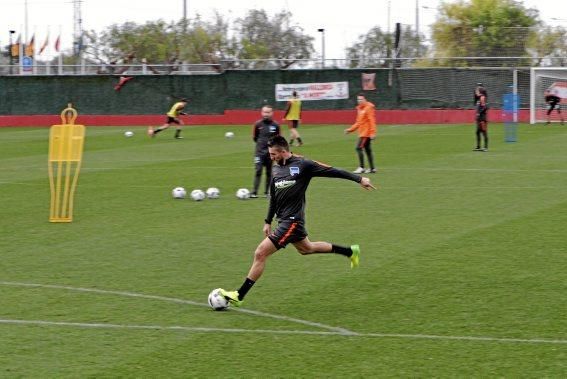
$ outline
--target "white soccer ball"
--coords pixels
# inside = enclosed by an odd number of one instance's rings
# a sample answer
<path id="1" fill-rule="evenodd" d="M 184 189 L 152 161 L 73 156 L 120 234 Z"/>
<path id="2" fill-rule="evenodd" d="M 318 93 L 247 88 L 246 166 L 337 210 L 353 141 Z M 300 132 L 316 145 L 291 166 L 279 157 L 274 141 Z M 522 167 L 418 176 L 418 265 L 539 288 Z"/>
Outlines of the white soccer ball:
<path id="1" fill-rule="evenodd" d="M 220 190 L 217 188 L 213 187 L 206 189 L 206 194 L 209 199 L 218 199 L 220 196 Z"/>
<path id="2" fill-rule="evenodd" d="M 242 200 L 249 199 L 250 197 L 250 192 L 248 189 L 244 188 L 241 188 L 237 190 L 236 195 L 237 198 Z"/>
<path id="3" fill-rule="evenodd" d="M 229 131 L 230 132 L 226 132 L 225 134 L 225 138 L 230 139 L 232 139 L 234 137 L 234 133 Z"/>
<path id="4" fill-rule="evenodd" d="M 204 200 L 206 196 L 204 192 L 203 191 L 199 189 L 196 189 L 192 191 L 190 195 L 193 200 L 198 201 Z"/>
<path id="5" fill-rule="evenodd" d="M 186 190 L 182 187 L 177 187 L 172 190 L 172 195 L 174 199 L 184 199 L 186 196 Z"/>
<path id="6" fill-rule="evenodd" d="M 128 138 L 133 136 L 135 134 L 131 131 L 126 131 L 124 134 L 124 136 Z"/>
<path id="7" fill-rule="evenodd" d="M 208 296 L 208 302 L 212 309 L 216 311 L 226 310 L 229 306 L 229 302 L 220 294 L 220 288 L 219 288 L 212 290 Z"/>

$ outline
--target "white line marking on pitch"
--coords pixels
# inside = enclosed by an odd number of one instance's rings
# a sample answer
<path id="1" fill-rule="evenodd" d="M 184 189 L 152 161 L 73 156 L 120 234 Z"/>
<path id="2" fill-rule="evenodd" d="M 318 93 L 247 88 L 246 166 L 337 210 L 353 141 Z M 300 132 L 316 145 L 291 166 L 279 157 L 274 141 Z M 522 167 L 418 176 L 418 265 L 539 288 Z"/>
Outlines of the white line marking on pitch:
<path id="1" fill-rule="evenodd" d="M 26 287 L 58 289 L 73 291 L 92 293 L 117 295 L 120 296 L 149 299 L 161 301 L 205 307 L 209 307 L 209 305 L 205 303 L 200 303 L 192 301 L 175 298 L 152 295 L 148 295 L 123 291 L 116 291 L 57 285 L 47 285 L 31 283 L 12 282 L 0 281 L 0 285 Z M 356 333 L 346 329 L 300 319 L 284 316 L 271 314 L 240 308 L 231 308 L 231 310 L 238 312 L 250 314 L 257 316 L 281 320 L 329 330 L 342 335 L 354 335 Z"/>
<path id="2" fill-rule="evenodd" d="M 192 332 L 256 333 L 265 334 L 310 335 L 351 336 L 374 338 L 390 338 L 413 339 L 469 341 L 515 343 L 550 344 L 567 344 L 567 340 L 538 338 L 506 338 L 475 336 L 453 336 L 417 334 L 365 333 L 358 333 L 342 328 L 334 327 L 319 323 L 283 316 L 239 308 L 230 308 L 234 311 L 250 314 L 262 317 L 272 318 L 320 328 L 328 330 L 326 331 L 279 330 L 253 329 L 223 328 L 191 327 L 177 326 L 143 325 L 113 324 L 99 323 L 60 322 L 39 320 L 20 320 L 0 319 L 0 324 L 34 325 L 43 326 L 62 326 L 92 328 L 127 329 L 152 330 L 176 330 Z M 0 281 L 0 285 L 26 287 L 59 289 L 82 292 L 114 295 L 155 300 L 206 307 L 208 304 L 175 298 L 135 293 L 124 291 L 116 291 L 57 285 L 49 285 L 30 283 Z"/>
<path id="3" fill-rule="evenodd" d="M 437 340 L 473 341 L 486 342 L 515 343 L 548 344 L 567 344 L 567 340 L 537 339 L 504 338 L 488 337 L 462 336 L 425 335 L 421 334 L 397 334 L 375 333 L 357 333 L 347 334 L 335 331 L 320 331 L 286 330 L 252 329 L 228 328 L 190 327 L 182 326 L 139 325 L 96 323 L 64 322 L 64 321 L 23 320 L 0 319 L 0 324 L 26 325 L 41 326 L 55 326 L 106 329 L 126 329 L 149 330 L 174 331 L 182 331 L 198 333 L 218 332 L 227 333 L 277 334 L 292 335 L 320 335 L 349 337 L 347 336 L 374 338 L 426 339 Z"/>

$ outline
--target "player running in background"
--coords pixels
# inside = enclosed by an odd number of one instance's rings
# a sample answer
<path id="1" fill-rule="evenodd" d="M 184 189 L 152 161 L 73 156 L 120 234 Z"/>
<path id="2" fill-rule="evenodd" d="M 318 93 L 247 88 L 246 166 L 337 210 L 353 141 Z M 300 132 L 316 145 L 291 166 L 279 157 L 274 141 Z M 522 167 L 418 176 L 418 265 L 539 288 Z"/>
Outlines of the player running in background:
<path id="1" fill-rule="evenodd" d="M 294 141 L 297 140 L 299 146 L 303 145 L 302 139 L 297 130 L 301 116 L 301 100 L 299 99 L 296 91 L 292 91 L 292 97 L 288 101 L 284 116 L 284 119 L 288 121 L 288 126 L 290 130 L 290 136 L 289 145 L 292 146 L 294 145 Z"/>
<path id="2" fill-rule="evenodd" d="M 262 119 L 256 122 L 253 128 L 253 140 L 256 144 L 255 149 L 254 161 L 255 165 L 255 175 L 253 185 L 253 189 L 250 195 L 251 198 L 257 198 L 263 168 L 265 167 L 266 174 L 265 195 L 268 196 L 270 182 L 271 178 L 272 164 L 268 150 L 268 142 L 271 137 L 278 135 L 280 135 L 280 125 L 273 121 L 273 107 L 270 105 L 264 105 L 261 109 L 261 113 Z"/>
<path id="3" fill-rule="evenodd" d="M 546 114 L 547 118 L 547 123 L 549 126 L 550 122 L 550 116 L 554 108 L 560 117 L 561 121 L 561 125 L 565 124 L 564 123 L 564 120 L 561 112 L 561 108 L 560 104 L 562 99 L 558 96 L 554 94 L 549 90 L 545 90 L 544 93 L 545 97 L 545 101 L 547 104 L 547 110 Z"/>
<path id="4" fill-rule="evenodd" d="M 153 126 L 148 128 L 148 135 L 154 138 L 156 134 L 168 128 L 172 125 L 176 125 L 176 130 L 174 138 L 178 139 L 182 139 L 181 132 L 181 127 L 184 123 L 179 119 L 179 115 L 184 115 L 188 114 L 183 111 L 187 103 L 187 99 L 182 99 L 175 103 L 167 113 L 167 119 L 166 123 L 159 127 L 154 130 Z"/>
<path id="5" fill-rule="evenodd" d="M 345 134 L 358 130 L 359 138 L 357 142 L 356 149 L 359 161 L 359 167 L 352 172 L 359 174 L 362 173 L 375 173 L 376 171 L 371 145 L 371 141 L 376 137 L 375 105 L 367 100 L 364 94 L 359 94 L 357 97 L 357 115 L 356 122 L 351 127 L 344 130 Z M 365 152 L 369 163 L 369 168 L 365 169 L 363 148 Z"/>
<path id="6" fill-rule="evenodd" d="M 263 273 L 268 257 L 280 249 L 291 243 L 301 255 L 316 254 L 327 254 L 332 253 L 342 255 L 349 258 L 352 269 L 359 265 L 360 247 L 356 245 L 345 247 L 325 242 L 313 242 L 309 240 L 305 224 L 305 194 L 312 177 L 328 177 L 346 179 L 359 183 L 366 190 L 376 189 L 371 183 L 370 179 L 322 164 L 318 162 L 294 155 L 289 150 L 289 145 L 283 136 L 276 136 L 269 140 L 269 154 L 274 163 L 269 209 L 263 227 L 263 231 L 266 236 L 256 249 L 254 253 L 253 263 L 243 284 L 237 291 L 228 291 L 221 289 L 221 293 L 233 305 L 240 306 L 247 293 Z M 274 216 L 278 218 L 278 227 L 273 231 L 271 226 Z"/>
<path id="7" fill-rule="evenodd" d="M 480 151 L 484 152 L 488 151 L 488 143 L 487 120 L 487 97 L 486 90 L 482 87 L 477 87 L 476 91 L 476 95 L 478 98 L 476 105 L 476 148 L 472 151 Z M 484 141 L 484 148 L 481 148 L 481 135 Z"/>

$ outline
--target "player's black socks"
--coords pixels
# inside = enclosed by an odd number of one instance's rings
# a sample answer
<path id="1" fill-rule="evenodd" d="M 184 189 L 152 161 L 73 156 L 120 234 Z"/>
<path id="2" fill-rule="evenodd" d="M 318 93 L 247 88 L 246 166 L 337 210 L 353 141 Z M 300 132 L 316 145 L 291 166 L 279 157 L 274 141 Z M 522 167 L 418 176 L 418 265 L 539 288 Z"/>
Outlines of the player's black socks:
<path id="1" fill-rule="evenodd" d="M 351 257 L 353 252 L 351 251 L 353 250 L 349 247 L 337 246 L 339 245 L 332 244 L 332 252 L 335 253 L 343 255 L 349 257 Z"/>
<path id="2" fill-rule="evenodd" d="M 179 137 L 181 132 L 181 129 L 176 129 L 175 138 Z"/>
<path id="3" fill-rule="evenodd" d="M 302 140 L 301 137 L 298 137 L 297 140 L 299 144 L 302 144 Z"/>
<path id="4" fill-rule="evenodd" d="M 156 134 L 162 131 L 164 129 L 157 128 L 155 129 L 153 134 Z"/>
<path id="5" fill-rule="evenodd" d="M 294 139 L 293 138 L 289 140 L 289 145 L 292 146 L 294 142 Z M 299 139 L 298 140 L 299 142 Z"/>
<path id="6" fill-rule="evenodd" d="M 255 283 L 256 282 L 248 278 L 246 278 L 244 282 L 238 291 L 239 296 L 238 297 L 239 300 L 243 300 L 243 299 L 247 293 L 252 287 Z"/>

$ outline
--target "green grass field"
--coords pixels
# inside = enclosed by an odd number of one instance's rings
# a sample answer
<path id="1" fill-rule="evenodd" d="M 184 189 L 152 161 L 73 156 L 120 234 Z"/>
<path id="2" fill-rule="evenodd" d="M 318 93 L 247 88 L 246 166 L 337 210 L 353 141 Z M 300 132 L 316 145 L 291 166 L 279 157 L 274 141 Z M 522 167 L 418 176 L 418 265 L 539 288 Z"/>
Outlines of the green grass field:
<path id="1" fill-rule="evenodd" d="M 253 145 L 249 127 L 186 127 L 183 141 L 173 140 L 173 130 L 148 140 L 144 128 L 132 128 L 135 137 L 124 138 L 125 127 L 88 127 L 83 164 L 76 196 L 73 224 L 49 224 L 49 189 L 47 175 L 47 128 L 0 128 L 0 188 L 2 193 L 0 255 L 0 377 L 567 377 L 567 126 L 519 126 L 519 143 L 504 144 L 502 125 L 490 125 L 491 148 L 489 153 L 473 153 L 473 125 L 441 126 L 380 126 L 375 148 L 379 172 L 371 177 L 380 190 L 368 193 L 352 182 L 325 178 L 314 179 L 308 193 L 307 226 L 311 239 L 362 246 L 361 267 L 351 272 L 348 260 L 337 255 L 301 257 L 291 246 L 270 258 L 265 274 L 248 295 L 243 309 L 216 313 L 206 306 L 207 293 L 216 286 L 234 290 L 242 283 L 261 235 L 267 199 L 240 201 L 233 196 L 237 188 L 251 186 Z M 295 150 L 308 157 L 350 170 L 355 169 L 354 136 L 343 136 L 343 126 L 301 126 L 306 145 Z M 176 185 L 191 189 L 215 186 L 221 189 L 221 199 L 198 202 L 172 199 L 170 193 Z M 229 129 L 237 134 L 233 140 L 223 139 Z"/>

